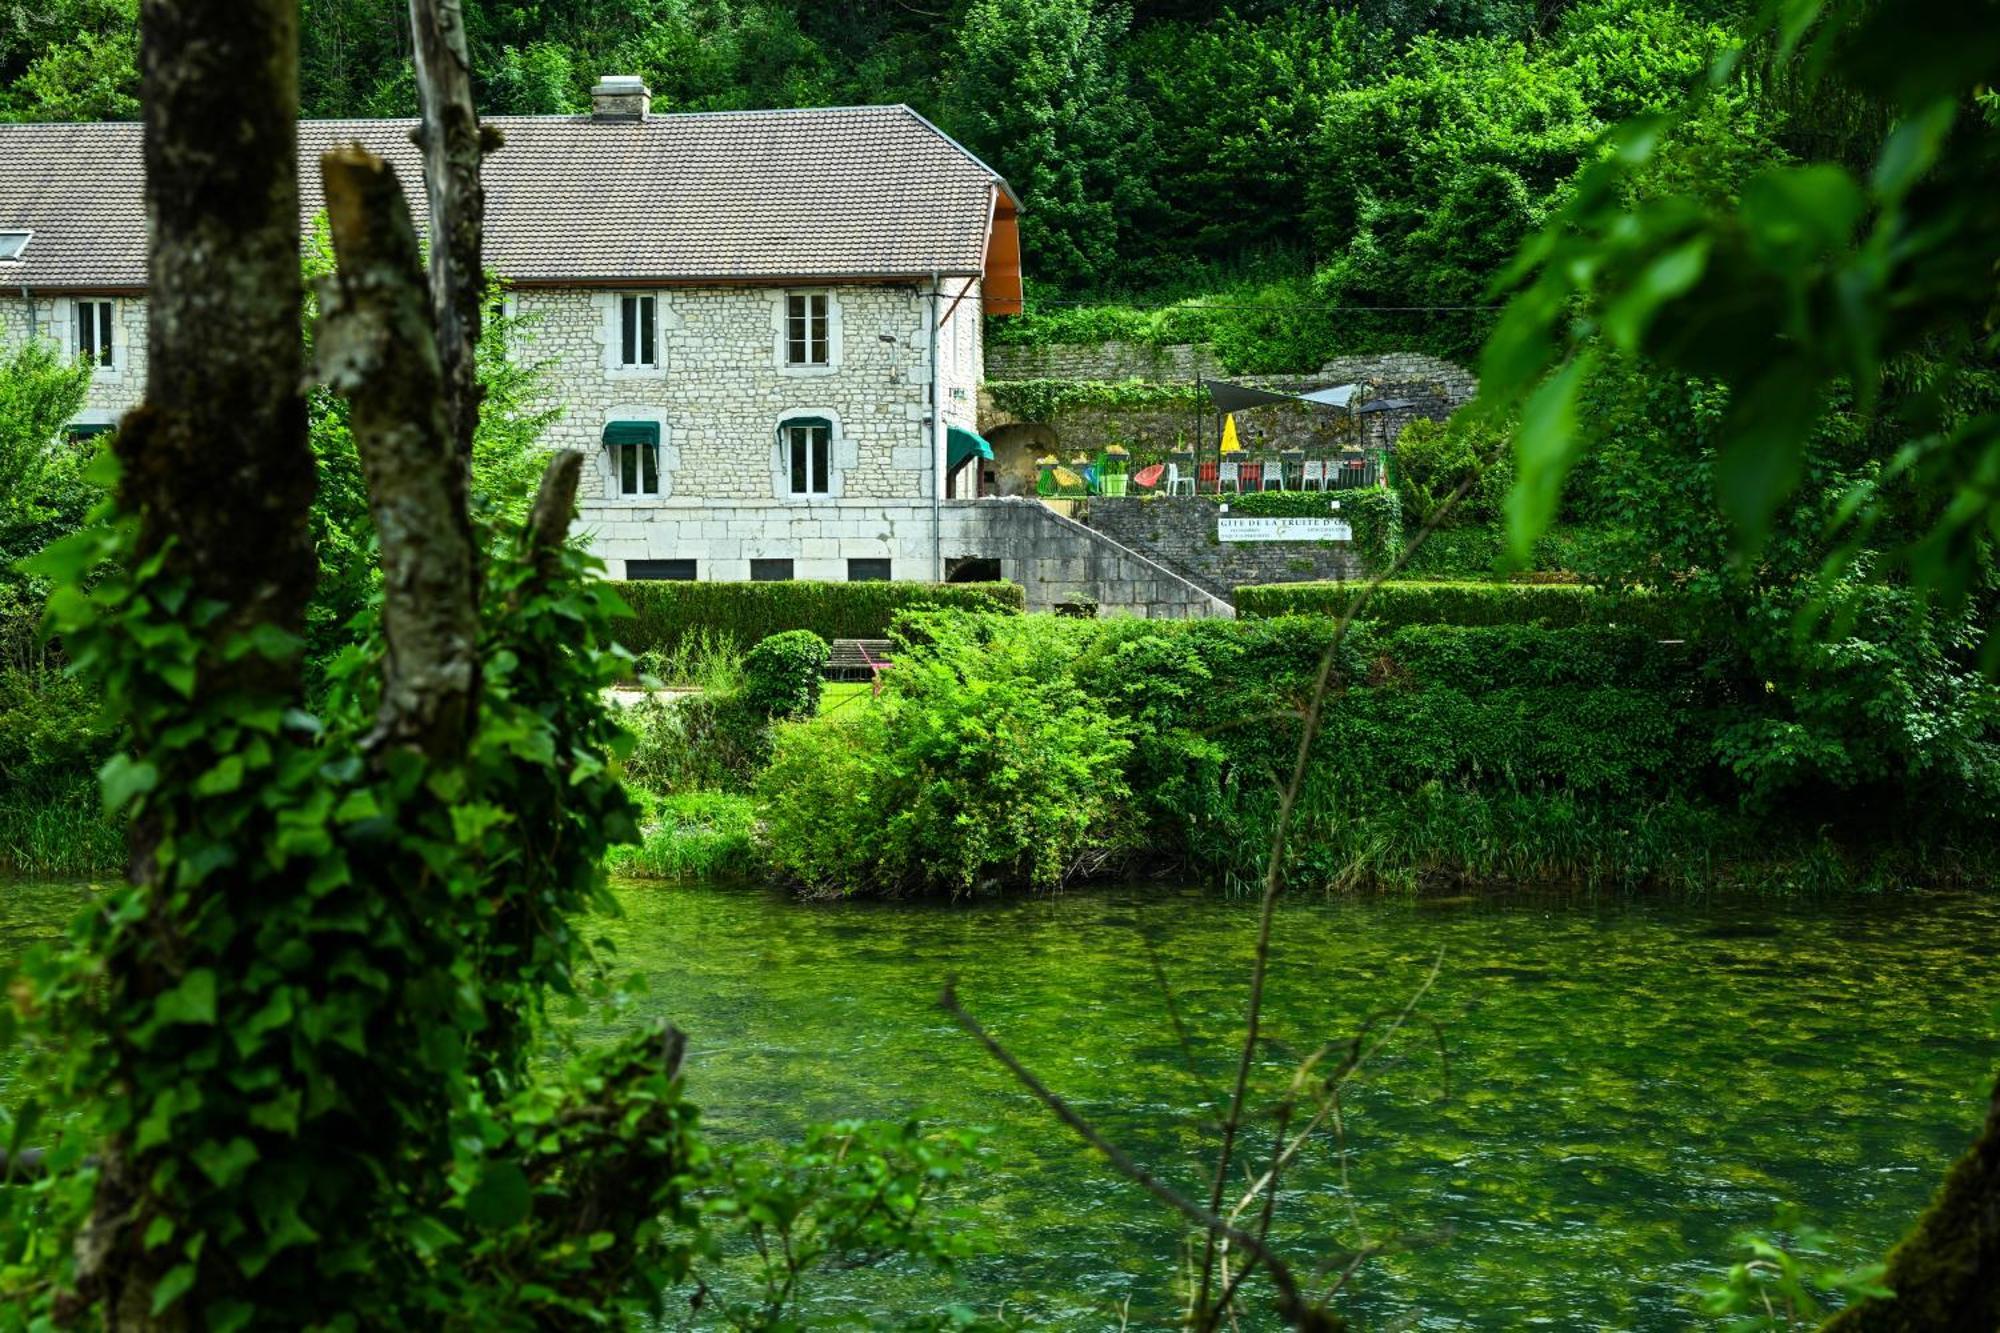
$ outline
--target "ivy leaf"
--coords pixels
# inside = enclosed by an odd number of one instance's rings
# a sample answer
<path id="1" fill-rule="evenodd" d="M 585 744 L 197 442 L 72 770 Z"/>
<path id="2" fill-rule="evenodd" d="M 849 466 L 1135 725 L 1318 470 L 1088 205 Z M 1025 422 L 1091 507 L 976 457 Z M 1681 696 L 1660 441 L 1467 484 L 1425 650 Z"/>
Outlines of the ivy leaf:
<path id="1" fill-rule="evenodd" d="M 197 1166 L 219 1188 L 227 1188 L 240 1178 L 249 1167 L 259 1159 L 258 1149 L 246 1138 L 238 1136 L 225 1143 L 218 1143 L 212 1140 L 201 1144 L 190 1154 Z"/>
<path id="2" fill-rule="evenodd" d="M 467 1216 L 476 1225 L 489 1230 L 502 1230 L 516 1225 L 527 1217 L 531 1203 L 530 1183 L 520 1167 L 512 1162 L 489 1163 L 479 1182 L 465 1195 L 464 1205 Z"/>
<path id="3" fill-rule="evenodd" d="M 151 1306 L 151 1314 L 156 1317 L 169 1308 L 192 1288 L 196 1274 L 193 1264 L 183 1263 L 169 1270 L 155 1286 Z"/>
<path id="4" fill-rule="evenodd" d="M 112 756 L 100 769 L 99 778 L 106 814 L 116 814 L 137 796 L 153 790 L 158 780 L 158 770 L 150 763 L 133 759 L 129 754 L 121 753 Z"/>
<path id="5" fill-rule="evenodd" d="M 155 1021 L 161 1024 L 181 1023 L 211 1025 L 216 1022 L 216 974 L 212 969 L 200 968 L 188 973 L 177 986 L 157 996 L 153 1007 Z"/>

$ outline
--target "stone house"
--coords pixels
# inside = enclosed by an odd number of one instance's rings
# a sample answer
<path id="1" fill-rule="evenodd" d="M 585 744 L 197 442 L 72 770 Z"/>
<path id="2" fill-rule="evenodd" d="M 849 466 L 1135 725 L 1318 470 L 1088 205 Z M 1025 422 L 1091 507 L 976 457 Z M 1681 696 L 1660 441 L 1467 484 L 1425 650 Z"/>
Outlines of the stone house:
<path id="1" fill-rule="evenodd" d="M 504 143 L 487 161 L 487 258 L 526 334 L 512 353 L 539 363 L 559 416 L 548 443 L 583 451 L 589 461 L 581 523 L 614 576 L 718 579 L 942 577 L 941 502 L 959 486 L 974 493 L 978 477 L 952 433 L 974 429 L 982 363 L 981 316 L 1021 310 L 1017 198 L 997 173 L 905 105 L 657 116 L 637 79 L 601 81 L 588 116 L 492 117 Z M 107 428 L 143 395 L 147 340 L 142 128 L 135 124 L 0 125 L 0 341 L 47 338 L 96 367 L 79 432 Z M 425 196 L 410 120 L 301 123 L 302 208 L 309 226 L 321 206 L 316 162 L 326 148 L 356 140 L 392 161 L 422 228 Z"/>

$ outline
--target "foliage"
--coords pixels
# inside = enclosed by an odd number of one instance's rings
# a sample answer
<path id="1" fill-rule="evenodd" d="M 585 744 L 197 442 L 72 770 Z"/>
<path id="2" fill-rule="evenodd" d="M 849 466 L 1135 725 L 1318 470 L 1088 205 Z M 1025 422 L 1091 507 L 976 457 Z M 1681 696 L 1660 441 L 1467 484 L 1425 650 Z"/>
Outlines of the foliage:
<path id="1" fill-rule="evenodd" d="M 1053 890 L 1089 857 L 1107 854 L 1121 845 L 1120 814 L 1127 792 L 1119 769 L 1130 747 L 1125 725 L 1102 710 L 1061 668 L 1064 647 L 1078 636 L 1054 632 L 1052 622 L 1021 620 L 1037 634 L 987 633 L 980 622 L 940 616 L 927 619 L 924 643 L 900 653 L 881 702 L 777 727 L 773 758 L 755 787 L 766 836 L 765 854 L 774 868 L 812 896 L 933 889 L 963 894 L 1000 882 Z"/>
<path id="2" fill-rule="evenodd" d="M 1130 95 L 1113 54 L 1129 13 L 1120 8 L 1101 9 L 1090 0 L 970 0 L 958 18 L 945 106 L 947 119 L 969 147 L 1000 166 L 1023 201 L 1022 238 L 1038 272 L 1057 285 L 1074 286 L 1103 280 L 1115 270 L 1120 220 L 1144 205 L 1144 182 L 1119 167 L 1144 130 L 1143 113 Z"/>
<path id="3" fill-rule="evenodd" d="M 0 670 L 35 670 L 46 664 L 39 638 L 40 607 L 47 592 L 46 583 L 18 569 L 18 562 L 34 554 L 53 539 L 75 530 L 98 493 L 85 477 L 90 448 L 65 439 L 65 426 L 81 409 L 90 378 L 89 368 L 63 360 L 52 343 L 28 340 L 13 348 L 0 348 L 0 474 L 8 479 L 0 498 Z"/>
<path id="4" fill-rule="evenodd" d="M 703 790 L 656 798 L 644 791 L 638 793 L 642 806 L 642 842 L 636 847 L 613 848 L 606 866 L 615 875 L 704 883 L 751 880 L 756 868 L 752 847 L 754 804 L 747 796 Z"/>
<path id="5" fill-rule="evenodd" d="M 1627 554 L 1636 544 L 1626 531 L 1601 525 L 1567 524 L 1552 528 L 1538 539 L 1526 568 L 1510 569 L 1511 578 L 1524 581 L 1621 581 L 1639 562 Z M 1470 527 L 1446 527 L 1433 530 L 1411 553 L 1401 572 L 1405 577 L 1435 580 L 1488 579 L 1505 566 L 1505 531 L 1496 524 Z"/>
<path id="6" fill-rule="evenodd" d="M 780 631 L 806 629 L 825 639 L 883 637 L 897 610 L 928 606 L 990 611 L 1020 610 L 1025 604 L 1025 592 L 1016 584 L 938 584 L 880 581 L 847 583 L 807 581 L 727 582 L 635 581 L 616 585 L 636 618 L 621 631 L 620 639 L 632 652 L 673 651 L 686 637 L 703 632 L 729 637 L 740 643 L 753 643 Z"/>
<path id="7" fill-rule="evenodd" d="M 1763 676 L 1727 642 L 1660 643 L 1682 608 L 1653 596 L 1617 597 L 1573 585 L 1389 584 L 1381 588 L 1383 620 L 1356 622 L 1344 644 L 1288 855 L 1299 880 L 1343 887 L 1405 882 L 1412 873 L 1689 885 L 1705 880 L 1832 883 L 1961 876 L 1993 861 L 1988 724 L 1977 691 L 1925 693 L 1937 670 L 1919 656 L 1899 670 L 1908 642 L 1833 650 L 1836 660 L 1797 678 Z M 1118 828 L 1145 828 L 1144 857 L 1227 879 L 1250 872 L 1263 854 L 1303 703 L 1334 625 L 1328 614 L 1189 623 L 972 617 L 930 612 L 899 623 L 903 648 L 880 701 L 779 731 L 772 765 L 756 783 L 768 858 L 812 894 L 965 887 L 967 872 L 1025 884 L 1031 877 L 1003 852 L 981 851 L 982 868 L 927 880 L 906 869 L 914 857 L 957 860 L 994 815 L 933 816 L 931 809 L 984 810 L 999 760 L 959 757 L 1023 715 L 1020 697 L 1051 692 L 1092 700 L 1106 734 L 1123 737 L 1115 764 L 1064 772 L 1063 801 L 1108 812 Z M 1745 766 L 1737 741 L 1746 731 L 1786 726 L 1822 741 L 1791 768 Z M 1109 868 L 1129 856 L 1122 838 L 1094 815 L 1071 855 Z M 1253 595 L 1282 611 L 1290 598 L 1353 594 L 1337 585 L 1282 585 Z M 1675 847 L 1704 847 L 1698 871 L 1676 861 Z M 1921 851 L 1930 840 L 1958 850 L 1939 861 Z M 1019 743 L 1021 754 L 1044 754 L 1041 737 Z"/>
<path id="8" fill-rule="evenodd" d="M 1843 1304 L 1867 1296 L 1891 1296 L 1880 1283 L 1886 1267 L 1878 1263 L 1854 1269 L 1826 1268 L 1823 1257 L 1832 1238 L 1804 1221 L 1796 1209 L 1780 1209 L 1770 1232 L 1741 1232 L 1735 1243 L 1745 1257 L 1732 1265 L 1720 1281 L 1702 1291 L 1701 1310 L 1706 1314 L 1725 1317 L 1723 1327 L 1743 1333 L 1786 1333 L 1796 1329 L 1817 1327 L 1831 1304 Z"/>
<path id="9" fill-rule="evenodd" d="M 1504 497 L 1513 482 L 1506 436 L 1462 414 L 1445 423 L 1421 419 L 1408 423 L 1396 438 L 1394 452 L 1394 487 L 1401 499 L 1405 520 L 1416 525 L 1436 523 L 1436 529 L 1498 522 Z M 1460 496 L 1447 510 L 1445 501 Z"/>
<path id="10" fill-rule="evenodd" d="M 1899 555 L 1921 585 L 1960 605 L 1984 582 L 1996 508 L 1972 499 L 2000 451 L 2000 428 L 1983 385 L 1991 368 L 1996 139 L 1977 99 L 2000 49 L 1986 8 L 1933 1 L 1890 8 L 1843 2 L 1792 4 L 1747 55 L 1732 50 L 1714 64 L 1709 97 L 1726 99 L 1754 77 L 1849 94 L 1878 109 L 1884 127 L 1866 164 L 1826 157 L 1762 169 L 1721 200 L 1678 190 L 1632 199 L 1628 182 L 1660 157 L 1662 143 L 1700 108 L 1638 117 L 1621 126 L 1563 206 L 1502 276 L 1514 296 L 1483 357 L 1482 395 L 1489 409 L 1520 407 L 1519 484 L 1509 506 L 1513 545 L 1523 550 L 1553 517 L 1563 478 L 1594 437 L 1578 401 L 1606 357 L 1645 355 L 1675 372 L 1723 382 L 1732 390 L 1716 430 L 1712 488 L 1740 554 L 1759 553 L 1808 476 L 1811 449 L 1828 410 L 1849 392 L 1861 414 L 1883 410 L 1889 464 L 1879 480 L 1859 487 L 1836 513 L 1847 541 L 1830 555 L 1837 570 L 1907 525 Z M 1885 370 L 1914 357 L 1929 363 L 1914 393 L 1885 385 Z"/>
<path id="11" fill-rule="evenodd" d="M 1530 625 L 1556 629 L 1615 624 L 1638 627 L 1663 636 L 1687 634 L 1683 608 L 1670 601 L 1641 594 L 1623 596 L 1582 585 L 1400 580 L 1386 583 L 1372 591 L 1359 616 L 1381 629 L 1416 624 L 1471 626 Z M 1234 591 L 1237 611 L 1248 618 L 1304 614 L 1336 616 L 1347 612 L 1361 591 L 1361 585 L 1333 581 L 1241 586 Z"/>
<path id="12" fill-rule="evenodd" d="M 1188 407 L 1203 399 L 1198 388 L 1186 385 L 1160 384 L 1134 379 L 1123 381 L 1084 381 L 1057 379 L 990 381 L 985 385 L 996 410 L 1029 422 L 1047 422 L 1066 412 L 1082 410 L 1117 410 Z"/>
<path id="13" fill-rule="evenodd" d="M 818 709 L 824 671 L 831 653 L 825 640 L 810 630 L 789 630 L 769 636 L 758 643 L 744 660 L 744 681 L 739 699 L 743 706 L 770 720 L 788 720 L 812 716 Z"/>
<path id="14" fill-rule="evenodd" d="M 748 716 L 736 706 L 733 692 L 707 692 L 682 696 L 650 695 L 626 708 L 623 719 L 636 738 L 624 770 L 629 781 L 650 792 L 669 795 L 707 791 L 738 791 L 747 789 L 768 752 L 764 743 L 765 723 L 761 717 Z"/>
<path id="15" fill-rule="evenodd" d="M 714 693 L 730 693 L 741 685 L 743 650 L 736 638 L 700 627 L 694 632 L 680 636 L 669 649 L 652 649 L 633 657 L 631 668 L 636 678 L 655 680 L 663 685 L 695 688 Z"/>

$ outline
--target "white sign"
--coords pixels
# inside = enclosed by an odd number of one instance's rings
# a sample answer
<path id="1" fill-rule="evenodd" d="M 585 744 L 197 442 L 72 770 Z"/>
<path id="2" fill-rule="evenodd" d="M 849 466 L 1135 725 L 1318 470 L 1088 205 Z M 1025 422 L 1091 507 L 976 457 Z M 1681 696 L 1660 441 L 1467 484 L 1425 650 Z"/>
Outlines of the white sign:
<path id="1" fill-rule="evenodd" d="M 1225 542 L 1347 542 L 1353 540 L 1350 523 L 1340 519 L 1308 517 L 1242 517 L 1218 515 L 1218 540 Z"/>

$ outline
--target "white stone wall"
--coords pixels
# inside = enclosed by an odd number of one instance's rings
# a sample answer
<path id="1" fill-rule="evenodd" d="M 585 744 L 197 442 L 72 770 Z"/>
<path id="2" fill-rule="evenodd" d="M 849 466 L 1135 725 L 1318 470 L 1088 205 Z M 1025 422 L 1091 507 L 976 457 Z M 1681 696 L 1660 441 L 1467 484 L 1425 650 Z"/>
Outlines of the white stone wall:
<path id="1" fill-rule="evenodd" d="M 786 507 L 817 507 L 834 500 L 928 498 L 932 472 L 928 439 L 928 301 L 910 287 L 846 286 L 830 288 L 830 365 L 803 369 L 783 364 L 784 290 L 749 288 L 663 289 L 648 293 L 656 298 L 659 366 L 645 369 L 618 368 L 620 291 L 523 290 L 513 300 L 525 327 L 520 356 L 543 366 L 560 419 L 547 436 L 550 446 L 576 448 L 593 461 L 585 514 L 608 525 L 629 519 L 627 511 L 695 501 L 758 501 Z M 788 416 L 820 416 L 834 422 L 832 495 L 793 498 L 785 485 L 777 426 Z M 601 438 L 606 422 L 651 419 L 662 427 L 660 495 L 620 497 Z"/>
<path id="2" fill-rule="evenodd" d="M 97 367 L 78 422 L 113 423 L 143 397 L 147 363 L 146 302 L 140 298 L 91 296 L 83 299 L 114 301 L 114 366 Z M 74 354 L 74 297 L 37 295 L 31 301 L 16 293 L 0 293 L 0 346 L 13 347 L 33 337 L 55 342 L 66 354 Z"/>

